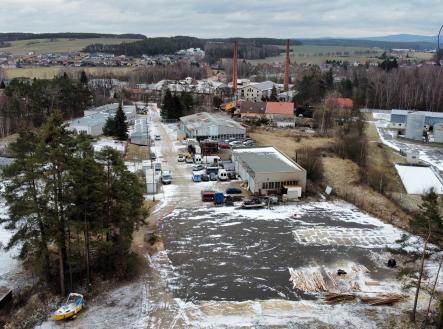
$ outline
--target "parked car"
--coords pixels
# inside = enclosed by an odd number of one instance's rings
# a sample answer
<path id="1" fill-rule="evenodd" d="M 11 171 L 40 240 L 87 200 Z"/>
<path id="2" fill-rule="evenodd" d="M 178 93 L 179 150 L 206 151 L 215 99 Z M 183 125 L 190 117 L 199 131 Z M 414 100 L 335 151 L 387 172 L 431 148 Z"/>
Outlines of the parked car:
<path id="1" fill-rule="evenodd" d="M 162 174 L 161 179 L 163 184 L 165 185 L 167 184 L 171 184 L 172 182 L 172 177 L 170 172 L 168 171 L 163 171 Z"/>
<path id="2" fill-rule="evenodd" d="M 210 173 L 210 174 L 209 176 L 211 181 L 217 181 L 218 179 L 218 177 L 216 173 Z"/>
<path id="3" fill-rule="evenodd" d="M 228 175 L 226 170 L 224 169 L 220 169 L 218 172 L 218 178 L 220 181 L 224 181 L 228 180 Z"/>
<path id="4" fill-rule="evenodd" d="M 242 143 L 244 146 L 250 146 L 255 145 L 255 142 L 252 140 L 247 140 Z"/>
<path id="5" fill-rule="evenodd" d="M 184 162 L 185 160 L 185 156 L 181 154 L 179 154 L 177 158 L 177 161 L 180 162 Z"/>
<path id="6" fill-rule="evenodd" d="M 235 180 L 237 179 L 237 175 L 235 171 L 228 171 L 227 174 L 228 174 L 228 178 L 231 180 Z"/>
<path id="7" fill-rule="evenodd" d="M 155 138 L 154 138 L 156 141 L 160 141 L 161 140 L 161 136 L 159 135 L 155 135 Z"/>
<path id="8" fill-rule="evenodd" d="M 204 181 L 209 181 L 210 179 L 209 175 L 205 174 L 202 174 L 201 176 L 201 180 Z"/>
<path id="9" fill-rule="evenodd" d="M 196 173 L 193 173 L 192 178 L 193 181 L 196 182 L 201 182 L 201 175 Z"/>
<path id="10" fill-rule="evenodd" d="M 230 145 L 228 143 L 224 142 L 219 142 L 218 146 L 219 146 L 220 149 L 230 149 Z"/>
<path id="11" fill-rule="evenodd" d="M 192 168 L 193 171 L 200 171 L 205 169 L 205 167 L 203 165 L 199 164 L 198 165 L 194 165 Z"/>
<path id="12" fill-rule="evenodd" d="M 186 156 L 185 158 L 185 162 L 188 163 L 193 163 L 193 158 L 189 156 Z"/>
<path id="13" fill-rule="evenodd" d="M 242 192 L 242 190 L 238 188 L 227 188 L 225 192 L 227 193 L 225 194 L 241 194 Z"/>
<path id="14" fill-rule="evenodd" d="M 150 155 L 151 159 L 155 161 L 156 159 L 156 154 L 153 152 L 151 152 Z"/>

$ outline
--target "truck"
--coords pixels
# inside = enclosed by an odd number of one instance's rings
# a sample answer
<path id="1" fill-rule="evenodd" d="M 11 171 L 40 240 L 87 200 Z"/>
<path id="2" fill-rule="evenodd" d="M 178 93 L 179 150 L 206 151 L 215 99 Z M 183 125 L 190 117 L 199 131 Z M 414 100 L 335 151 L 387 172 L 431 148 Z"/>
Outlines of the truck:
<path id="1" fill-rule="evenodd" d="M 214 195 L 214 204 L 217 205 L 223 205 L 224 203 L 225 198 L 224 197 L 224 193 L 222 192 L 216 192 Z"/>
<path id="2" fill-rule="evenodd" d="M 202 161 L 203 163 L 207 164 L 211 164 L 213 163 L 218 164 L 221 160 L 222 159 L 218 156 L 203 156 Z"/>

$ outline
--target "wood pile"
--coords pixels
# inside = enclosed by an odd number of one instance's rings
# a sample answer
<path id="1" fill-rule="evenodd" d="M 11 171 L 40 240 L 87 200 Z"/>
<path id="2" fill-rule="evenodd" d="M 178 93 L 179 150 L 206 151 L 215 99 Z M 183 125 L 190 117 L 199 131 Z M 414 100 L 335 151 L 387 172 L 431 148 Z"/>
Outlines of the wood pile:
<path id="1" fill-rule="evenodd" d="M 289 267 L 290 276 L 289 280 L 293 283 L 293 287 L 307 292 L 325 292 L 329 290 L 326 284 L 322 275 L 318 272 L 308 273 L 304 273 L 300 271 L 297 271 Z"/>
<path id="2" fill-rule="evenodd" d="M 382 305 L 391 305 L 404 299 L 405 298 L 402 294 L 394 293 L 382 293 L 384 294 L 380 294 L 373 297 L 366 296 L 360 298 L 362 302 L 373 306 Z"/>
<path id="3" fill-rule="evenodd" d="M 351 267 L 351 269 L 355 272 L 357 272 L 370 273 L 369 269 L 368 269 L 363 265 L 357 264 L 353 264 Z"/>
<path id="4" fill-rule="evenodd" d="M 324 297 L 324 299 L 325 303 L 330 304 L 335 304 L 340 303 L 351 302 L 355 300 L 356 298 L 356 296 L 352 294 L 338 293 L 326 293 Z"/>

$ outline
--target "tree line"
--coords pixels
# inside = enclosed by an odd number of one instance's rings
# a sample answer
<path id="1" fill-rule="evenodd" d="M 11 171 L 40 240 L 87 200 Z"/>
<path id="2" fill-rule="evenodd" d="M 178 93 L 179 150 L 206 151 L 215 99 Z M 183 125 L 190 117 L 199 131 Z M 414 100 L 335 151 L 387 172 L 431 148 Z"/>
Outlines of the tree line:
<path id="1" fill-rule="evenodd" d="M 94 33 L 77 33 L 73 32 L 59 33 L 24 33 L 13 32 L 9 33 L 0 33 L 0 42 L 25 40 L 42 39 L 72 38 L 79 39 L 104 38 L 131 39 L 146 39 L 146 36 L 141 34 L 116 34 Z"/>
<path id="2" fill-rule="evenodd" d="M 109 147 L 97 153 L 93 150 L 90 137 L 84 134 L 76 135 L 67 130 L 60 113 L 51 114 L 37 133 L 27 130 L 21 131 L 17 140 L 10 145 L 10 151 L 16 162 L 4 170 L 5 184 L 5 195 L 9 209 L 9 216 L 3 220 L 14 233 L 6 248 L 19 247 L 19 257 L 44 283 L 57 290 L 63 295 L 83 284 L 87 285 L 96 278 L 125 277 L 132 274 L 136 258 L 130 251 L 132 236 L 135 227 L 143 218 L 143 187 L 137 176 L 127 170 L 119 153 Z"/>
<path id="3" fill-rule="evenodd" d="M 337 72 L 344 77 L 339 81 L 334 81 L 335 72 L 331 70 L 323 72 L 316 66 L 307 68 L 297 67 L 299 77 L 295 84 L 295 88 L 298 92 L 294 99 L 298 105 L 313 105 L 320 104 L 329 92 L 337 92 L 339 96 L 352 98 L 356 107 L 387 109 L 397 108 L 434 111 L 443 112 L 443 68 L 435 66 L 429 66 L 397 68 L 389 58 L 385 64 L 381 63 L 379 67 L 366 67 L 348 68 L 343 72 Z"/>
<path id="4" fill-rule="evenodd" d="M 180 94 L 176 93 L 173 96 L 169 88 L 167 88 L 164 96 L 162 100 L 161 113 L 161 117 L 168 120 L 173 119 L 177 119 L 188 114 L 192 111 L 194 104 L 194 100 L 193 96 L 189 93 L 185 92 L 181 92 Z"/>
<path id="5" fill-rule="evenodd" d="M 132 42 L 126 42 L 116 45 L 93 44 L 86 47 L 83 51 L 88 52 L 99 52 L 112 53 L 116 55 L 123 55 L 137 57 L 144 55 L 148 55 L 150 56 L 164 54 L 172 54 L 182 49 L 195 48 L 204 48 L 205 42 L 201 39 L 183 36 L 177 36 L 175 37 L 165 37 L 147 38 L 143 40 Z"/>
<path id="6" fill-rule="evenodd" d="M 65 74 L 51 79 L 37 79 L 29 80 L 13 79 L 5 89 L 4 93 L 7 97 L 6 103 L 0 106 L 0 136 L 3 137 L 18 132 L 22 126 L 35 127 L 39 127 L 52 112 L 59 111 L 64 119 L 70 119 L 83 116 L 83 112 L 92 102 L 92 97 L 83 73 L 79 80 L 71 78 Z"/>

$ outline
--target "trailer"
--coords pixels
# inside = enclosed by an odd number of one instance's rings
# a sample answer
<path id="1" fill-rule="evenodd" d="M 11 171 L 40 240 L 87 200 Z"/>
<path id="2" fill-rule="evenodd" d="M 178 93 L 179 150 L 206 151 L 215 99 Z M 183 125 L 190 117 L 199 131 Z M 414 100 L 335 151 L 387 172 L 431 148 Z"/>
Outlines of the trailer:
<path id="1" fill-rule="evenodd" d="M 225 200 L 224 193 L 220 192 L 216 192 L 214 195 L 214 204 L 217 205 L 223 205 Z"/>

